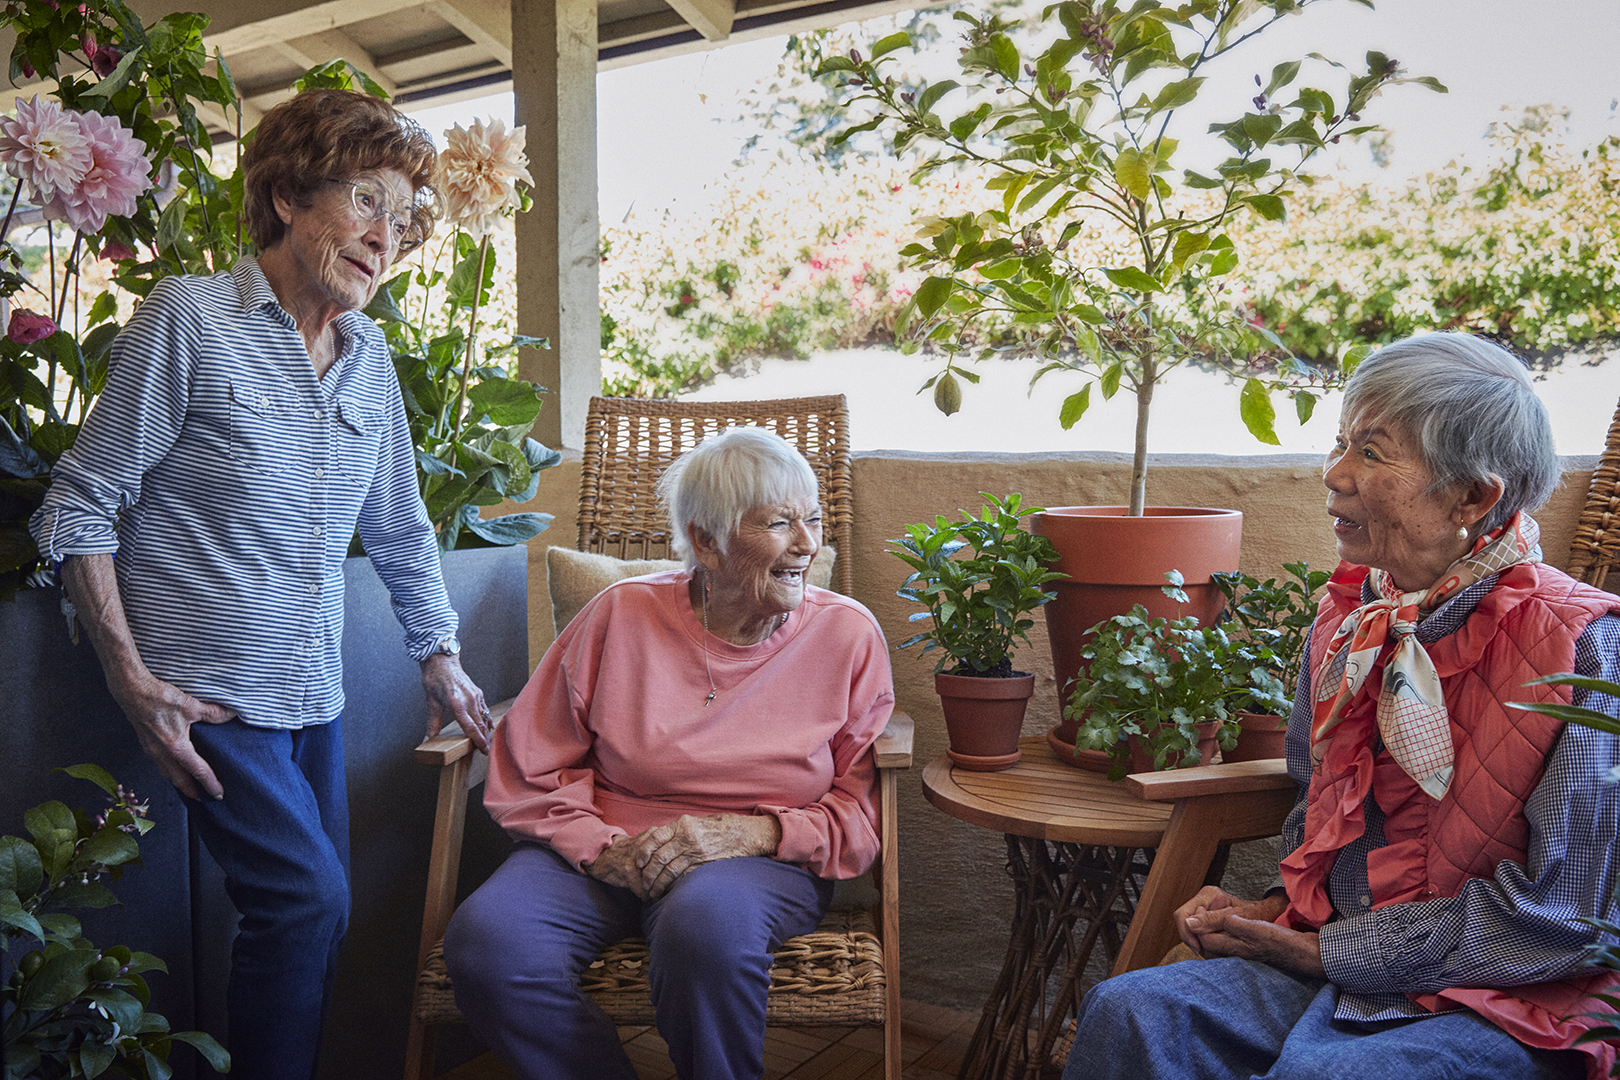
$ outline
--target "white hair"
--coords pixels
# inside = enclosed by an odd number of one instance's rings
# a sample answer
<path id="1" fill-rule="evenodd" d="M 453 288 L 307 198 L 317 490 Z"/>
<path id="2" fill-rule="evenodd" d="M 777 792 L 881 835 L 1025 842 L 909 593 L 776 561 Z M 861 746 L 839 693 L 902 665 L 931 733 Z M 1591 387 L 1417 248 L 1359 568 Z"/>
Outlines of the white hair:
<path id="1" fill-rule="evenodd" d="M 1551 494 L 1559 481 L 1559 468 L 1548 416 L 1523 363 L 1507 350 L 1483 338 L 1461 332 L 1436 332 L 1406 338 L 1376 351 L 1355 370 L 1346 387 L 1342 415 L 1347 419 L 1373 419 L 1393 426 L 1412 441 L 1430 474 L 1429 492 L 1498 479 L 1503 485 L 1503 496 L 1479 525 L 1478 533 L 1498 528 L 1515 512 L 1536 510 Z"/>
<path id="2" fill-rule="evenodd" d="M 758 427 L 733 427 L 715 434 L 675 460 L 658 482 L 658 494 L 669 520 L 672 550 L 688 569 L 698 568 L 688 529 L 693 524 L 715 539 L 723 555 L 746 514 L 757 507 L 798 500 L 819 501 L 819 486 L 812 468 L 800 452 L 774 432 Z"/>

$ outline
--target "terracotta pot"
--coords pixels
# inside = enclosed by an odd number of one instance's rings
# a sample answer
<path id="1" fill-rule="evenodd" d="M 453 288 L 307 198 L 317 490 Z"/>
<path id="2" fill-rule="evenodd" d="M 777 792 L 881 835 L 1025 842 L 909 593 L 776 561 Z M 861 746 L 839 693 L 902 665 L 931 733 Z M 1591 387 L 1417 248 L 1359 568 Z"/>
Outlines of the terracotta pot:
<path id="1" fill-rule="evenodd" d="M 1141 602 L 1154 617 L 1196 616 L 1206 626 L 1220 614 L 1225 598 L 1211 578 L 1212 572 L 1237 570 L 1241 548 L 1242 512 L 1233 510 L 1190 507 L 1148 507 L 1142 517 L 1129 517 L 1124 506 L 1078 506 L 1051 508 L 1031 518 L 1033 532 L 1049 537 L 1060 555 L 1052 568 L 1069 576 L 1050 585 L 1056 598 L 1044 606 L 1061 706 L 1066 708 L 1071 692 L 1068 686 L 1083 664 L 1080 655 L 1088 628 Z M 1087 769 L 1087 752 L 1073 749 L 1077 722 L 1064 720 L 1046 736 L 1059 760 Z M 1173 569 L 1182 573 L 1190 603 L 1181 606 L 1163 594 L 1164 574 Z"/>
<path id="2" fill-rule="evenodd" d="M 1239 712 L 1240 730 L 1236 746 L 1222 756 L 1224 761 L 1243 761 L 1281 758 L 1285 756 L 1284 743 L 1288 721 L 1288 717 L 1265 713 Z"/>
<path id="3" fill-rule="evenodd" d="M 1034 674 L 1016 674 L 1008 679 L 936 674 L 935 682 L 944 712 L 950 745 L 947 754 L 962 768 L 979 771 L 994 771 L 1011 767 L 1019 758 L 1018 742 L 1028 701 L 1033 692 Z"/>
<path id="4" fill-rule="evenodd" d="M 1196 746 L 1199 753 L 1199 760 L 1195 763 L 1186 761 L 1186 766 L 1212 764 L 1217 751 L 1220 720 L 1211 720 L 1195 725 L 1199 735 Z M 1129 740 L 1130 748 L 1130 759 L 1129 768 L 1132 773 L 1149 772 L 1155 771 L 1152 755 L 1140 736 L 1131 736 Z M 1166 760 L 1165 770 L 1182 768 L 1186 755 L 1171 754 Z"/>

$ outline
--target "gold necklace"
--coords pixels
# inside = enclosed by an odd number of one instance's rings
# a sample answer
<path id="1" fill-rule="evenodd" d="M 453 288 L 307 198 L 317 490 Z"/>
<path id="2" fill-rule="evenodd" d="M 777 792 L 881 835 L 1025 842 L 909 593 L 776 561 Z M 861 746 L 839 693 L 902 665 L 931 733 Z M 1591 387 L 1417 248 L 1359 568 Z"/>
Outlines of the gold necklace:
<path id="1" fill-rule="evenodd" d="M 710 690 L 704 701 L 705 708 L 712 703 L 717 694 L 717 687 L 713 677 L 707 640 L 709 633 L 707 618 L 707 601 L 709 590 L 707 575 L 702 575 L 700 599 L 704 634 L 703 645 L 706 673 L 710 683 Z M 775 626 L 758 642 L 752 648 L 756 648 L 784 626 L 788 615 L 784 613 L 778 616 Z"/>

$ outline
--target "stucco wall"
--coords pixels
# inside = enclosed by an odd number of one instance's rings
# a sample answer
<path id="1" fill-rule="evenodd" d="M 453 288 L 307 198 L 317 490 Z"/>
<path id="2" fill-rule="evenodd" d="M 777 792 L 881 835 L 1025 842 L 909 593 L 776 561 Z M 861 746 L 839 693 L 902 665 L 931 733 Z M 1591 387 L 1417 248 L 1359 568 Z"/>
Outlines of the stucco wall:
<path id="1" fill-rule="evenodd" d="M 950 818 L 929 806 L 920 789 L 920 766 L 945 750 L 944 726 L 932 685 L 932 665 L 910 650 L 893 654 L 898 703 L 917 720 L 916 769 L 901 786 L 902 984 L 907 997 L 969 1009 L 981 1006 L 999 968 L 1011 907 L 1002 837 Z M 874 612 L 892 642 L 910 635 L 906 619 L 915 608 L 894 595 L 905 568 L 885 552 L 887 540 L 903 534 L 905 524 L 980 506 L 978 492 L 1021 492 L 1027 503 L 1049 506 L 1120 503 L 1126 496 L 1130 465 L 1129 456 L 1109 453 L 1017 454 L 932 454 L 882 451 L 857 454 L 852 466 L 857 523 L 854 541 L 855 596 Z M 1169 455 L 1152 458 L 1149 475 L 1150 504 L 1233 507 L 1245 514 L 1241 569 L 1264 577 L 1279 574 L 1283 562 L 1302 559 L 1327 569 L 1336 562 L 1323 499 L 1319 458 L 1294 455 L 1250 456 Z M 1564 566 L 1595 458 L 1565 458 L 1565 483 L 1539 515 L 1547 561 Z M 575 543 L 579 462 L 575 453 L 543 477 L 540 493 L 529 508 L 555 513 L 558 520 L 539 540 L 571 546 Z M 1019 666 L 1037 673 L 1037 691 L 1026 724 L 1026 734 L 1038 734 L 1055 723 L 1056 697 L 1044 627 L 1038 620 L 1032 649 L 1020 654 Z M 545 582 L 544 542 L 531 543 L 530 618 L 531 660 L 536 663 L 553 636 Z M 1250 848 L 1229 873 L 1252 882 L 1267 873 L 1265 848 Z"/>

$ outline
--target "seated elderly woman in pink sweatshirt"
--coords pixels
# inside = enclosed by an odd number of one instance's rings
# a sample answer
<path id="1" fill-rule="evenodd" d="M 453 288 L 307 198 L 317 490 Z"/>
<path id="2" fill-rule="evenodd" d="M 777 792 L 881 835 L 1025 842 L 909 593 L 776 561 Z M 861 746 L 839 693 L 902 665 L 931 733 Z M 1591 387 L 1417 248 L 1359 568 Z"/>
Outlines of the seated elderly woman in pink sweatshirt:
<path id="1" fill-rule="evenodd" d="M 659 1027 L 680 1077 L 717 1080 L 761 1077 L 770 952 L 784 939 L 814 930 L 830 900 L 833 879 L 856 877 L 871 866 L 879 850 L 871 745 L 891 715 L 893 692 L 886 643 L 874 617 L 854 600 L 807 585 L 804 575 L 822 542 L 817 480 L 802 455 L 762 428 L 735 428 L 713 437 L 675 462 L 660 484 L 683 569 L 622 581 L 602 592 L 564 628 L 491 741 L 485 806 L 518 843 L 504 865 L 458 909 L 444 947 L 461 1011 L 477 1034 L 519 1075 L 536 1080 L 634 1078 L 611 1021 L 579 990 L 579 973 L 609 943 L 637 933 L 649 940 L 651 989 Z"/>

